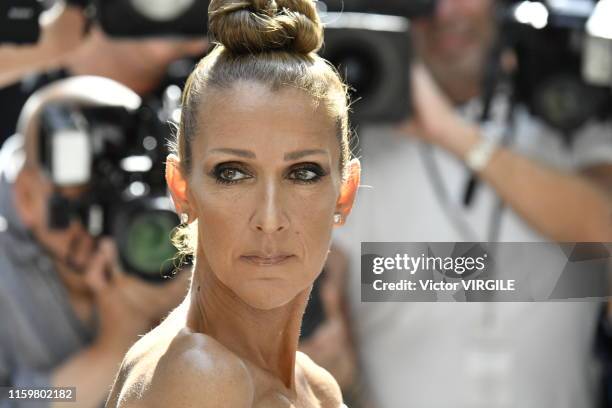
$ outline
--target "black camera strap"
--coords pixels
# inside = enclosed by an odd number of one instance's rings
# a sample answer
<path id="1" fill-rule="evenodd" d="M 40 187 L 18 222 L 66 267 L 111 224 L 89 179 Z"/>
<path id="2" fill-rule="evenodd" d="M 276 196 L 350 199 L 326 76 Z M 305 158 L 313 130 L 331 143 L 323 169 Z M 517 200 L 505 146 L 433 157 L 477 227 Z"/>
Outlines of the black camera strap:
<path id="1" fill-rule="evenodd" d="M 505 30 L 501 29 L 497 36 L 494 44 L 488 55 L 487 62 L 481 84 L 482 94 L 482 110 L 478 119 L 479 123 L 483 124 L 490 120 L 491 114 L 491 109 L 502 79 L 503 75 L 501 64 L 502 55 L 507 45 L 508 41 L 504 33 Z M 464 192 L 463 202 L 465 207 L 469 207 L 473 201 L 477 189 L 479 184 L 479 180 L 476 174 L 472 174 L 467 183 Z"/>

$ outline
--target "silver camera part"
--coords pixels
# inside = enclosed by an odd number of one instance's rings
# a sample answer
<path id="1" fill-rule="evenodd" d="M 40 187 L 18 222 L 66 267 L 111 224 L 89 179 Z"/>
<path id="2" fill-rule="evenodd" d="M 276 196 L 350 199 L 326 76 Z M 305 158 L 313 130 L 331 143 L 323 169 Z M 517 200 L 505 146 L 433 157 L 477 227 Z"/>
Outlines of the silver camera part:
<path id="1" fill-rule="evenodd" d="M 584 46 L 583 63 L 582 69 L 584 80 L 593 85 L 600 86 L 608 86 L 612 89 L 612 0 L 600 0 L 597 4 L 586 25 L 586 34 Z"/>
<path id="2" fill-rule="evenodd" d="M 51 156 L 51 177 L 54 184 L 59 186 L 80 185 L 88 183 L 91 177 L 92 159 L 92 152 L 89 134 L 79 129 L 61 129 L 53 134 L 51 144 L 52 149 Z"/>

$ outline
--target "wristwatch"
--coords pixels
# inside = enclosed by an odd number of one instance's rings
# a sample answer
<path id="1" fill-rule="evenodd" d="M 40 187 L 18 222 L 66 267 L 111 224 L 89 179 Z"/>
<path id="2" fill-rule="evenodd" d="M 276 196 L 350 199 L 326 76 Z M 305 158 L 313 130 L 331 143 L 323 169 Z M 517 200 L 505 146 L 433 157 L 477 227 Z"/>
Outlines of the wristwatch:
<path id="1" fill-rule="evenodd" d="M 481 172 L 488 165 L 494 154 L 497 150 L 499 145 L 498 141 L 492 138 L 483 137 L 476 145 L 469 150 L 465 157 L 464 161 L 467 167 L 475 173 Z"/>

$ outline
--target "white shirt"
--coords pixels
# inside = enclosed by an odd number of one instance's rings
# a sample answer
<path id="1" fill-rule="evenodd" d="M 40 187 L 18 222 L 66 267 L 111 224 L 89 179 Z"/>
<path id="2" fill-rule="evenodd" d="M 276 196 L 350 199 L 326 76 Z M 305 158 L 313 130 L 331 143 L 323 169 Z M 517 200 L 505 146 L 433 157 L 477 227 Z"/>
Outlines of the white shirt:
<path id="1" fill-rule="evenodd" d="M 441 149 L 433 148 L 434 161 L 443 177 L 445 191 L 463 223 L 473 231 L 471 236 L 462 233 L 450 219 L 434 189 L 426 169 L 421 143 L 389 129 L 379 127 L 360 130 L 362 180 L 355 207 L 345 226 L 336 231 L 336 243 L 348 252 L 351 263 L 349 295 L 353 323 L 365 380 L 380 408 L 424 407 L 428 408 L 469 407 L 573 408 L 595 406 L 598 368 L 591 357 L 599 303 L 362 303 L 360 299 L 360 241 L 426 242 L 445 241 L 486 241 L 492 213 L 496 200 L 494 192 L 487 185 L 480 185 L 471 206 L 465 210 L 461 203 L 469 173 L 463 164 Z M 550 165 L 566 170 L 603 162 L 612 163 L 612 127 L 592 124 L 578 135 L 572 150 L 567 150 L 562 140 L 550 129 L 523 110 L 517 111 L 515 150 Z M 507 207 L 502 214 L 499 241 L 546 241 Z M 502 126 L 500 109 L 495 108 L 492 122 L 486 128 L 486 137 L 499 137 Z M 534 266 L 535 260 L 516 259 L 513 268 Z M 465 110 L 478 109 L 468 105 Z"/>

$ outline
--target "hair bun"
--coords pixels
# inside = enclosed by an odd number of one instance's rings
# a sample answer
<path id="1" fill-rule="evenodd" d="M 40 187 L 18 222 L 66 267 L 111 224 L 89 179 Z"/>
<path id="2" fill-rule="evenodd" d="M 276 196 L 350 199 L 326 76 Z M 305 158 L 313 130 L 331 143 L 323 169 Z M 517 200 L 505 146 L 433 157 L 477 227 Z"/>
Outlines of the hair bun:
<path id="1" fill-rule="evenodd" d="M 301 54 L 307 54 L 318 51 L 321 47 L 323 42 L 323 28 L 313 0 L 212 0 L 209 7 L 209 30 L 214 40 L 220 43 L 233 54 L 258 53 L 270 51 L 284 51 Z"/>

